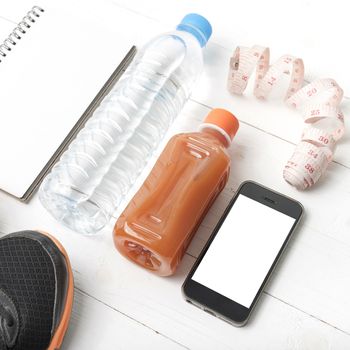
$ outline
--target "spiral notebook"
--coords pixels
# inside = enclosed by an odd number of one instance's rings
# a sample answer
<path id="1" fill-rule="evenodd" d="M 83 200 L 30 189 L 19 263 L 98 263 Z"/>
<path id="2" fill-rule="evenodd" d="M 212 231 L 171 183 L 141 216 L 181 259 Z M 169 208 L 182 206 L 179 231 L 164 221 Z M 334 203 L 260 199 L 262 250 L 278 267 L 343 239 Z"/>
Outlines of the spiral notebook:
<path id="1" fill-rule="evenodd" d="M 79 12 L 72 6 L 59 6 L 46 3 L 28 7 L 28 2 L 22 2 L 28 8 L 23 8 L 23 19 L 16 25 L 8 21 L 0 21 L 0 189 L 22 200 L 27 200 L 92 112 L 111 86 L 119 77 L 134 55 L 135 49 L 131 44 L 133 39 L 126 35 L 121 14 L 115 18 L 115 22 L 111 22 L 109 17 L 104 17 L 108 10 L 101 8 L 99 13 L 84 12 L 84 6 Z"/>

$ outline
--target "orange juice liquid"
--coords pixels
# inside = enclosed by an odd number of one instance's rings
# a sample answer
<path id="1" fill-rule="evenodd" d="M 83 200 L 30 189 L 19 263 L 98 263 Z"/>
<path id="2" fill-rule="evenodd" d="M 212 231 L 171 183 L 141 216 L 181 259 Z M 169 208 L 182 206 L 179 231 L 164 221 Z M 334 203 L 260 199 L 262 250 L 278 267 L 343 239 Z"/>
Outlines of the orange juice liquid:
<path id="1" fill-rule="evenodd" d="M 176 135 L 170 140 L 147 178 L 117 221 L 114 230 L 114 243 L 120 253 L 132 261 L 162 276 L 172 275 L 184 254 L 199 225 L 210 207 L 227 182 L 230 166 L 230 159 L 226 150 L 225 140 L 218 132 L 211 130 Z"/>

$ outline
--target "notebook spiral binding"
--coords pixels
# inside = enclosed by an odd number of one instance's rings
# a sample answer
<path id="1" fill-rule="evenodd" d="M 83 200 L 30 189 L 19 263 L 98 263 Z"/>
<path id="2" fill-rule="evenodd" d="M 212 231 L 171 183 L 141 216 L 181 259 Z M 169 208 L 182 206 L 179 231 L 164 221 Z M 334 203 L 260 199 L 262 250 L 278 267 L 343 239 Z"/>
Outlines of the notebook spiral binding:
<path id="1" fill-rule="evenodd" d="M 17 25 L 10 34 L 3 42 L 0 46 L 0 62 L 2 62 L 3 57 L 6 57 L 7 55 L 22 37 L 32 25 L 32 24 L 36 22 L 36 19 L 40 17 L 40 16 L 45 10 L 38 6 L 33 6 L 32 8 L 23 18 Z"/>

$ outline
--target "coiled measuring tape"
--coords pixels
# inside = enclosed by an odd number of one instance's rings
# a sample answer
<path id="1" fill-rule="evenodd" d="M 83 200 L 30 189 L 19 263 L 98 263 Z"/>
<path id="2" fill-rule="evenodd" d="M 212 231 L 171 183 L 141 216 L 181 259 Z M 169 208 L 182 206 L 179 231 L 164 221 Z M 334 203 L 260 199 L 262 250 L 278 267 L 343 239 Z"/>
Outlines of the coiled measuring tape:
<path id="1" fill-rule="evenodd" d="M 242 94 L 246 88 L 249 79 L 255 70 L 255 78 L 254 95 L 258 98 L 263 99 L 267 98 L 271 91 L 280 79 L 285 75 L 289 75 L 289 84 L 285 97 L 285 102 L 288 106 L 296 108 L 301 111 L 305 125 L 300 142 L 296 147 L 293 154 L 285 166 L 283 174 L 285 180 L 298 189 L 307 189 L 317 182 L 331 161 L 336 147 L 336 143 L 343 135 L 345 131 L 344 116 L 339 106 L 343 96 L 343 91 L 334 79 L 319 79 L 304 86 L 304 65 L 302 59 L 289 55 L 282 56 L 276 62 L 270 66 L 270 55 L 268 47 L 254 46 L 252 48 L 242 47 L 237 47 L 230 61 L 230 66 L 228 78 L 228 90 L 234 94 Z"/>

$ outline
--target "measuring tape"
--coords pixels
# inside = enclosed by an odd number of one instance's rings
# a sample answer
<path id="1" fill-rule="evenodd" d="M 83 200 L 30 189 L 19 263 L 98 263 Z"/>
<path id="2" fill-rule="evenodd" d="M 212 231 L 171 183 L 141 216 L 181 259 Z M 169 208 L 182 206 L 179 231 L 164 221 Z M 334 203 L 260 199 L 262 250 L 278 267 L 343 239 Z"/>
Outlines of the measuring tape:
<path id="1" fill-rule="evenodd" d="M 282 56 L 276 62 L 270 66 L 270 55 L 269 48 L 257 46 L 251 48 L 243 47 L 237 47 L 231 59 L 228 80 L 228 90 L 234 94 L 242 94 L 246 88 L 250 76 L 255 72 L 254 95 L 260 99 L 265 99 L 280 79 L 285 75 L 289 75 L 289 84 L 285 97 L 285 102 L 288 106 L 293 107 L 301 111 L 305 125 L 300 142 L 284 168 L 283 175 L 286 181 L 298 189 L 307 189 L 317 182 L 331 161 L 336 147 L 336 143 L 345 133 L 344 116 L 339 107 L 344 92 L 333 79 L 322 79 L 314 81 L 304 86 L 304 65 L 302 59 L 289 55 Z"/>

